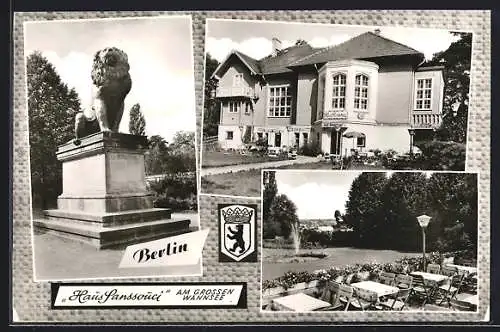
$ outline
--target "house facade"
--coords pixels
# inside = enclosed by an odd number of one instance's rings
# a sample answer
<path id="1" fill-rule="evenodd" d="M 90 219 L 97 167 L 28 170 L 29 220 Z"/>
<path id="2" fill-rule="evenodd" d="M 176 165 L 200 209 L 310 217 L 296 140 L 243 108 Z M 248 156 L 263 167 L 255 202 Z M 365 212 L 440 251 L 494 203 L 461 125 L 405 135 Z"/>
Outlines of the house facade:
<path id="1" fill-rule="evenodd" d="M 247 143 L 260 139 L 267 139 L 268 145 L 274 147 L 300 147 L 306 144 L 318 144 L 323 152 L 335 155 L 349 155 L 355 151 L 384 150 L 392 149 L 401 152 L 409 151 L 415 137 L 426 136 L 440 125 L 444 90 L 443 67 L 422 67 L 425 58 L 421 52 L 383 37 L 377 31 L 362 34 L 336 46 L 316 49 L 304 42 L 282 50 L 278 40 L 273 38 L 273 53 L 259 61 L 237 51 L 232 51 L 212 74 L 218 81 L 216 97 L 221 107 L 218 141 L 222 149 L 240 149 Z"/>

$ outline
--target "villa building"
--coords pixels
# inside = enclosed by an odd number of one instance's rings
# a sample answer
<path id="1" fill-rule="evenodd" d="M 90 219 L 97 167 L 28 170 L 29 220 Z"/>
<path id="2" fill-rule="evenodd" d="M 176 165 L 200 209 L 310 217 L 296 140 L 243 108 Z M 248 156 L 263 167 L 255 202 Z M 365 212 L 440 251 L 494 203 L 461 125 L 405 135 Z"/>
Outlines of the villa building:
<path id="1" fill-rule="evenodd" d="M 366 32 L 338 45 L 316 49 L 305 42 L 298 42 L 293 46 L 284 49 L 280 47 L 281 42 L 274 37 L 272 54 L 260 60 L 254 59 L 238 51 L 232 51 L 212 75 L 219 81 L 215 96 L 222 106 L 218 134 L 219 143 L 223 149 L 239 149 L 247 142 L 266 137 L 270 147 L 300 147 L 307 143 L 318 143 L 323 152 L 338 155 L 350 154 L 354 150 L 360 151 L 393 149 L 400 152 L 409 151 L 415 137 L 425 137 L 440 125 L 444 92 L 443 67 L 422 67 L 425 57 L 421 52 L 381 36 L 379 30 Z"/>

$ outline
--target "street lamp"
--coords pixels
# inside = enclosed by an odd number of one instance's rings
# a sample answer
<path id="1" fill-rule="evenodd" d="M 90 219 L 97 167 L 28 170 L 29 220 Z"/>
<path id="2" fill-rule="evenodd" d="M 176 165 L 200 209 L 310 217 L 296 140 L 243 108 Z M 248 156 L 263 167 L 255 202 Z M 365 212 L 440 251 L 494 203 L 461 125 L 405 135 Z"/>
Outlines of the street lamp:
<path id="1" fill-rule="evenodd" d="M 410 156 L 413 157 L 413 149 L 414 141 L 415 129 L 412 128 L 408 129 L 408 130 L 410 137 Z"/>
<path id="2" fill-rule="evenodd" d="M 422 230 L 422 239 L 423 247 L 422 245 L 423 251 L 423 270 L 426 271 L 425 250 L 425 231 L 431 219 L 431 217 L 426 215 L 422 215 L 417 217 L 417 220 Z"/>

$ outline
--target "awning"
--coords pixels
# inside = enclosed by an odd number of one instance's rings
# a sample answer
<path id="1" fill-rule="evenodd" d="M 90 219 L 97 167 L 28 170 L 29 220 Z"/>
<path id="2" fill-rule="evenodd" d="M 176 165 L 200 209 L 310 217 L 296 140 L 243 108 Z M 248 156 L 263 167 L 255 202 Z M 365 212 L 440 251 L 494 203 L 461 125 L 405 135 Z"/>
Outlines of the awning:
<path id="1" fill-rule="evenodd" d="M 349 138 L 354 138 L 365 137 L 365 134 L 363 133 L 358 132 L 354 131 L 350 131 L 352 132 L 348 132 L 343 135 L 344 137 Z"/>

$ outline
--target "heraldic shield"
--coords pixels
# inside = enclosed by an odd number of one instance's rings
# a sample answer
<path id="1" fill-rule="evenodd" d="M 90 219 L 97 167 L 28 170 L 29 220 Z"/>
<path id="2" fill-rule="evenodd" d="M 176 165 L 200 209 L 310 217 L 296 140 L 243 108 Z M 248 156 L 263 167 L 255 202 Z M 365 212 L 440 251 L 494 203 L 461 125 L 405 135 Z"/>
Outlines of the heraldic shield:
<path id="1" fill-rule="evenodd" d="M 239 262 L 257 262 L 256 247 L 256 205 L 227 205 L 221 204 L 219 207 L 219 218 L 220 248 L 219 261 L 226 262 L 236 261 Z"/>

